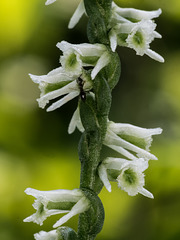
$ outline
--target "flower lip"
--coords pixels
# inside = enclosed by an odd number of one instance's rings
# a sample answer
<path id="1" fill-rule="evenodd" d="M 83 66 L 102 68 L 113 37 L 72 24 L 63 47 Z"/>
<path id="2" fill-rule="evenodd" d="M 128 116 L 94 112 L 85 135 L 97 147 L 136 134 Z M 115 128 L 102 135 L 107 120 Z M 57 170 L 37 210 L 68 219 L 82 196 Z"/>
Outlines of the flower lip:
<path id="1" fill-rule="evenodd" d="M 35 240 L 58 240 L 59 238 L 58 239 L 58 234 L 56 230 L 53 230 L 48 232 L 42 231 L 41 231 L 38 233 L 34 234 L 34 236 Z"/>

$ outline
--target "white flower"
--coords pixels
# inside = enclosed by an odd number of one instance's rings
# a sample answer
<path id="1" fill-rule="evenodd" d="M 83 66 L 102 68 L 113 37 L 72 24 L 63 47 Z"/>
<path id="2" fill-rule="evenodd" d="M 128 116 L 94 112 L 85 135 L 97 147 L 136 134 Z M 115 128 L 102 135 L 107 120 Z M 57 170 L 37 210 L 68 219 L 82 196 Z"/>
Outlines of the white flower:
<path id="1" fill-rule="evenodd" d="M 80 89 L 78 84 L 78 80 L 79 76 L 82 80 L 83 84 L 83 90 L 85 91 L 89 91 L 92 87 L 92 85 L 91 80 L 89 76 L 83 72 L 80 76 L 68 74 L 68 72 L 65 72 L 63 68 L 61 67 L 60 67 L 50 72 L 46 75 L 38 76 L 30 74 L 29 74 L 33 82 L 34 82 L 40 85 L 39 86 L 41 93 L 40 98 L 36 100 L 39 102 L 39 107 L 44 108 L 49 102 L 49 101 L 57 98 L 63 96 L 60 100 L 56 100 L 51 106 L 47 108 L 47 111 L 52 111 L 60 107 L 66 103 L 80 94 Z"/>
<path id="2" fill-rule="evenodd" d="M 45 5 L 49 5 L 55 2 L 57 0 L 47 0 L 45 4 Z"/>
<path id="3" fill-rule="evenodd" d="M 153 154 L 149 153 L 149 147 L 151 146 L 152 138 L 153 135 L 157 135 L 162 133 L 162 129 L 160 128 L 149 129 L 137 127 L 130 124 L 116 123 L 110 121 L 108 124 L 106 136 L 104 142 L 105 145 L 113 149 L 129 159 L 134 160 L 132 159 L 139 158 L 143 158 L 147 160 L 157 160 L 157 159 Z"/>
<path id="4" fill-rule="evenodd" d="M 58 42 L 57 47 L 63 52 L 63 56 L 60 57 L 60 61 L 64 70 L 68 72 L 73 75 L 75 74 L 77 75 L 82 73 L 82 67 L 86 67 L 90 66 L 94 67 L 91 73 L 92 80 L 93 79 L 94 79 L 100 70 L 106 66 L 110 61 L 110 57 L 107 49 L 105 45 L 99 44 L 91 44 L 87 43 L 79 44 L 71 44 L 65 41 L 63 41 L 59 43 Z"/>
<path id="5" fill-rule="evenodd" d="M 82 16 L 85 12 L 84 2 L 83 0 L 81 1 L 80 2 L 78 6 L 70 20 L 68 27 L 70 29 L 74 28 L 74 27 L 79 21 Z"/>
<path id="6" fill-rule="evenodd" d="M 42 231 L 41 231 L 38 233 L 34 234 L 34 236 L 35 240 L 58 240 L 63 239 L 59 237 L 59 235 L 56 230 L 53 230 L 48 232 Z"/>
<path id="7" fill-rule="evenodd" d="M 119 158 L 106 158 L 101 164 L 99 167 L 99 176 L 105 186 L 110 193 L 111 191 L 111 185 L 109 181 L 109 180 L 118 182 L 118 187 L 127 192 L 130 196 L 134 196 L 140 193 L 145 196 L 153 199 L 153 195 L 149 191 L 144 188 L 145 183 L 144 176 L 143 172 L 148 168 L 148 162 L 146 161 L 142 158 L 131 161 L 125 159 Z"/>
<path id="8" fill-rule="evenodd" d="M 142 55 L 146 54 L 153 59 L 160 62 L 164 62 L 163 57 L 158 54 L 150 49 L 150 43 L 156 38 L 161 38 L 161 35 L 155 31 L 156 25 L 151 19 L 157 17 L 161 14 L 161 10 L 159 9 L 156 11 L 146 11 L 138 10 L 130 8 L 126 8 L 124 9 L 119 7 L 113 3 L 112 14 L 110 25 L 111 31 L 110 29 L 109 35 L 110 43 L 112 51 L 115 51 L 117 45 L 131 48 L 135 50 L 137 55 Z"/>
<path id="9" fill-rule="evenodd" d="M 88 210 L 90 205 L 89 201 L 84 195 L 80 189 L 68 190 L 63 190 L 43 191 L 39 191 L 31 188 L 27 188 L 25 191 L 26 194 L 34 196 L 36 198 L 35 202 L 32 206 L 38 211 L 32 215 L 23 220 L 25 221 L 23 222 L 33 222 L 42 225 L 44 220 L 49 216 L 64 213 L 68 213 L 65 215 L 56 222 L 53 227 L 55 228 L 63 224 L 67 221 L 73 216 Z"/>

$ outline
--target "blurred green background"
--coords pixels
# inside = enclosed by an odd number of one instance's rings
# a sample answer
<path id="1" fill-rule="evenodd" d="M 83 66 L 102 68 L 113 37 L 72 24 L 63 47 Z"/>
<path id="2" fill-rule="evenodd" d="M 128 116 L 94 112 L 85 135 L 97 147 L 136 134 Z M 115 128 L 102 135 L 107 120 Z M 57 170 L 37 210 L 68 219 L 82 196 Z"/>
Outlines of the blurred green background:
<path id="1" fill-rule="evenodd" d="M 77 153 L 77 146 L 80 135 L 77 131 L 72 135 L 68 136 L 67 129 L 69 122 L 77 104 L 77 98 L 56 111 L 48 113 L 43 110 L 39 109 L 35 99 L 39 96 L 38 86 L 31 82 L 28 73 L 39 74 L 45 74 L 54 68 L 58 67 L 60 52 L 55 46 L 57 42 L 64 40 L 74 43 L 87 42 L 86 33 L 87 18 L 85 16 L 73 30 L 67 30 L 67 24 L 79 1 L 75 0 L 60 0 L 49 6 L 44 6 L 45 0 L 12 0 L 4 1 L 0 0 L 0 7 L 0 158 L 0 240 L 28 240 L 33 239 L 33 234 L 41 230 L 51 230 L 53 224 L 60 216 L 55 216 L 46 220 L 43 226 L 39 226 L 33 223 L 23 223 L 22 220 L 34 212 L 32 206 L 33 198 L 25 195 L 24 190 L 28 187 L 44 190 L 58 189 L 60 188 L 69 189 L 78 188 L 79 182 L 80 166 Z M 131 197 L 117 188 L 116 184 L 113 184 L 113 191 L 109 194 L 105 188 L 100 195 L 104 204 L 106 216 L 103 230 L 96 239 L 101 240 L 125 240 L 129 239 L 148 240 L 152 239 L 165 240 L 180 240 L 180 234 L 180 106 L 180 0 L 120 0 L 115 2 L 124 7 L 133 7 L 148 10 L 162 8 L 163 14 L 156 20 L 158 24 L 157 31 L 163 35 L 163 39 L 157 40 L 151 44 L 152 49 L 162 55 L 166 60 L 164 64 L 156 62 L 146 56 L 142 57 L 137 56 L 133 50 L 122 48 L 118 48 L 122 63 L 122 73 L 120 81 L 113 93 L 113 100 L 110 118 L 116 122 L 126 122 L 145 127 L 163 127 L 163 135 L 155 137 L 151 150 L 160 160 L 151 162 L 146 174 L 146 188 L 154 193 L 155 199 L 151 200 L 139 195 L 135 197 Z M 68 222 L 69 226 L 77 228 L 77 216 Z M 106 150 L 105 155 L 109 157 L 111 153 Z"/>

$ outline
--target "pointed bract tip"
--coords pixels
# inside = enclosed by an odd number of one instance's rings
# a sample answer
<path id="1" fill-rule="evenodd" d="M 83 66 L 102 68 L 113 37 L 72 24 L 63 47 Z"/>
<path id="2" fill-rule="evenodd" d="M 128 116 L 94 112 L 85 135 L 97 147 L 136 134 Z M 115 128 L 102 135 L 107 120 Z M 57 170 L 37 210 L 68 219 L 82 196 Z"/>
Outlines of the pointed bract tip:
<path id="1" fill-rule="evenodd" d="M 45 3 L 45 5 L 49 5 L 55 2 L 57 0 L 47 0 Z"/>

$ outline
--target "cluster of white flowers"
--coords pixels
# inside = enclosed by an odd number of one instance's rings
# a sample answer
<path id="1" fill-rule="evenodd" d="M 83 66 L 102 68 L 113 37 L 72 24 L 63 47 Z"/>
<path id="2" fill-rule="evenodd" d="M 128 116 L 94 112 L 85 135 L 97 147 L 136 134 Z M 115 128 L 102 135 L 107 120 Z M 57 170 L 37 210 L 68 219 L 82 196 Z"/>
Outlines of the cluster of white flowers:
<path id="1" fill-rule="evenodd" d="M 99 168 L 99 175 L 101 179 L 108 191 L 111 191 L 111 186 L 109 180 L 118 182 L 118 187 L 127 192 L 129 195 L 133 196 L 140 193 L 150 198 L 154 198 L 152 194 L 144 188 L 145 183 L 144 176 L 143 172 L 148 168 L 148 160 L 157 160 L 156 156 L 155 156 L 148 151 L 151 145 L 153 135 L 157 135 L 162 133 L 162 129 L 160 128 L 149 129 L 137 127 L 130 124 L 124 124 L 120 123 L 108 122 L 108 127 L 107 132 L 104 143 L 107 146 L 121 154 L 124 158 L 106 158 L 101 164 Z"/>
<path id="2" fill-rule="evenodd" d="M 63 54 L 60 58 L 61 67 L 53 70 L 46 75 L 38 76 L 30 74 L 31 79 L 38 84 L 41 92 L 40 98 L 38 99 L 39 107 L 44 108 L 50 101 L 55 99 L 55 102 L 47 108 L 47 111 L 53 111 L 79 95 L 82 89 L 79 87 L 78 79 L 81 78 L 83 90 L 84 92 L 92 90 L 92 80 L 94 79 L 101 69 L 108 65 L 110 58 L 107 48 L 101 44 L 90 44 L 86 43 L 80 44 L 71 44 L 65 41 L 62 41 L 56 45 L 63 53 Z M 152 19 L 157 17 L 161 14 L 161 10 L 153 11 L 145 11 L 128 8 L 119 8 L 113 1 L 112 6 L 112 12 L 109 27 L 109 38 L 112 51 L 115 51 L 117 45 L 129 47 L 134 49 L 138 55 L 144 55 L 145 54 L 160 62 L 164 62 L 164 59 L 158 54 L 150 49 L 150 44 L 155 38 L 159 38 L 162 36 L 155 31 L 156 25 Z M 73 28 L 85 12 L 84 1 L 81 1 L 78 6 L 69 23 L 69 28 Z M 89 76 L 83 67 L 92 67 L 92 70 Z M 46 5 L 52 4 L 56 0 L 47 0 Z M 63 98 L 58 99 L 59 97 Z"/>
<path id="3" fill-rule="evenodd" d="M 119 154 L 125 158 L 108 158 L 104 159 L 99 167 L 99 176 L 105 186 L 110 193 L 111 189 L 111 185 L 109 181 L 114 181 L 118 182 L 118 187 L 127 192 L 129 195 L 133 196 L 140 193 L 148 197 L 153 198 L 153 195 L 143 187 L 145 184 L 144 176 L 143 172 L 148 168 L 148 160 L 157 160 L 156 156 L 150 153 L 150 148 L 152 141 L 152 136 L 157 135 L 162 133 L 162 129 L 158 128 L 148 129 L 135 126 L 130 124 L 120 123 L 115 123 L 111 121 L 108 121 L 107 125 L 107 132 L 105 137 L 104 144 L 105 145 L 119 153 Z M 82 132 L 84 131 L 81 121 L 79 113 L 79 109 L 77 109 L 74 114 L 71 120 L 69 125 L 68 132 L 70 134 L 74 131 L 76 127 Z"/>
<path id="4" fill-rule="evenodd" d="M 160 62 L 164 62 L 164 58 L 154 51 L 150 49 L 150 43 L 156 38 L 161 38 L 161 35 L 155 31 L 156 25 L 152 19 L 158 17 L 161 13 L 161 9 L 154 11 L 147 11 L 139 10 L 131 8 L 122 8 L 118 6 L 112 1 L 112 12 L 109 26 L 109 38 L 112 51 L 116 50 L 117 45 L 131 48 L 135 50 L 137 55 L 142 55 L 146 54 L 153 59 Z M 73 28 L 78 22 L 81 17 L 85 13 L 84 3 L 82 0 L 79 5 L 71 19 L 69 23 L 69 28 Z"/>
<path id="5" fill-rule="evenodd" d="M 53 70 L 46 75 L 40 76 L 29 74 L 33 82 L 38 83 L 41 93 L 38 100 L 39 107 L 44 108 L 51 100 L 55 100 L 47 109 L 47 111 L 52 111 L 60 107 L 72 99 L 87 91 L 94 95 L 92 90 L 93 86 L 93 80 L 102 69 L 110 63 L 110 56 L 108 48 L 102 44 L 91 44 L 87 43 L 79 44 L 70 44 L 64 40 L 56 45 L 61 50 L 63 54 L 60 58 L 60 62 L 61 66 Z M 151 145 L 153 135 L 161 134 L 162 129 L 158 128 L 152 129 L 147 129 L 134 126 L 129 124 L 117 123 L 108 121 L 107 126 L 107 132 L 103 143 L 120 154 L 122 158 L 115 158 L 109 157 L 103 160 L 98 169 L 100 179 L 109 192 L 111 188 L 110 181 L 116 181 L 119 187 L 133 197 L 139 193 L 153 199 L 152 193 L 145 189 L 144 171 L 148 168 L 149 160 L 157 160 L 156 156 L 150 153 L 149 149 Z M 137 54 L 141 56 L 145 54 L 160 62 L 164 62 L 164 59 L 158 54 L 150 49 L 150 43 L 156 38 L 161 38 L 161 35 L 155 31 L 156 25 L 152 19 L 157 17 L 161 14 L 161 10 L 153 11 L 145 11 L 128 8 L 120 8 L 113 1 L 112 6 L 112 12 L 109 27 L 109 40 L 112 51 L 116 50 L 117 45 L 131 48 L 135 50 Z M 59 227 L 75 215 L 87 211 L 90 207 L 90 202 L 80 189 L 68 190 L 40 191 L 30 188 L 26 188 L 26 194 L 34 196 L 36 199 L 33 205 L 37 212 L 23 220 L 26 222 L 33 222 L 42 225 L 44 220 L 51 215 L 66 214 L 53 225 L 54 228 Z M 58 240 L 62 239 L 61 234 L 56 230 L 48 232 L 42 231 L 34 235 L 36 240 Z M 73 115 L 68 129 L 68 133 L 73 133 L 76 127 L 82 132 L 84 131 L 80 117 L 79 108 L 77 108 Z M 78 6 L 69 23 L 69 28 L 73 28 L 85 12 L 84 1 L 81 1 Z M 57 0 L 47 0 L 45 4 L 49 5 Z M 87 71 L 85 67 L 90 67 L 92 71 Z"/>
<path id="6" fill-rule="evenodd" d="M 39 100 L 38 98 L 39 107 L 44 108 L 49 102 L 51 100 L 57 99 L 55 102 L 47 108 L 47 111 L 52 111 L 60 107 L 80 94 L 81 89 L 79 85 L 79 79 L 81 79 L 81 83 L 85 92 L 91 90 L 92 86 L 92 81 L 103 67 L 104 67 L 109 63 L 110 59 L 106 46 L 99 44 L 90 44 L 86 43 L 82 44 L 71 44 L 65 41 L 60 42 L 56 46 L 63 52 L 63 56 L 60 57 L 60 62 L 62 66 L 58 68 L 53 70 L 46 75 L 39 76 L 35 75 L 29 74 L 33 82 L 38 83 L 41 93 Z M 93 67 L 90 76 L 83 67 Z M 66 95 L 63 98 L 59 99 L 56 98 Z"/>

